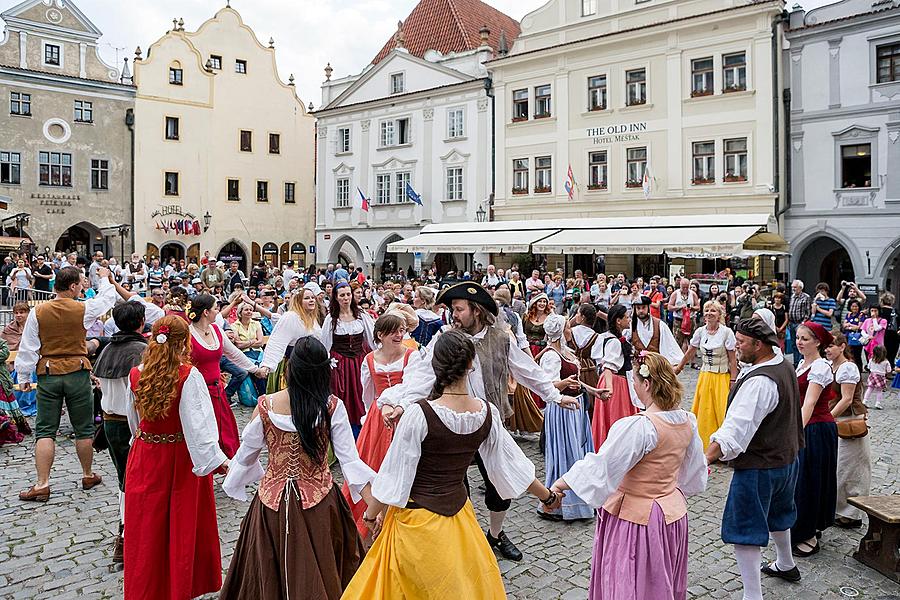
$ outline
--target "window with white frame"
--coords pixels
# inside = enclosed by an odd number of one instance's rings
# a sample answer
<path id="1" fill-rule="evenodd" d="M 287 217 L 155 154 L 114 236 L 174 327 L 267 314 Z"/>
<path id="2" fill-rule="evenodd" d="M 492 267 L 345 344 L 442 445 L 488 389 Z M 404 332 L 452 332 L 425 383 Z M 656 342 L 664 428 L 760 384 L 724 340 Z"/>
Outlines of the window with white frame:
<path id="1" fill-rule="evenodd" d="M 697 97 L 711 95 L 714 93 L 713 72 L 713 57 L 707 57 L 705 58 L 695 59 L 691 61 L 692 86 L 691 91 L 691 97 Z"/>
<path id="2" fill-rule="evenodd" d="M 513 97 L 513 121 L 522 121 L 527 120 L 529 115 L 528 110 L 529 97 L 527 88 L 512 91 Z"/>
<path id="3" fill-rule="evenodd" d="M 350 178 L 342 177 L 336 180 L 336 191 L 335 204 L 336 208 L 348 208 L 350 205 Z"/>
<path id="4" fill-rule="evenodd" d="M 606 151 L 594 151 L 589 153 L 589 180 L 588 189 L 595 190 L 600 190 L 607 189 L 608 185 L 608 160 Z"/>
<path id="5" fill-rule="evenodd" d="M 588 78 L 588 111 L 606 110 L 607 106 L 607 79 L 606 75 L 596 75 Z"/>
<path id="6" fill-rule="evenodd" d="M 29 94 L 17 92 L 10 92 L 10 115 L 27 116 L 31 116 L 31 95 Z"/>
<path id="7" fill-rule="evenodd" d="M 447 110 L 447 136 L 449 139 L 460 138 L 465 135 L 464 126 L 464 117 L 465 115 L 463 107 L 453 108 Z"/>
<path id="8" fill-rule="evenodd" d="M 391 182 L 392 176 L 388 173 L 384 174 L 380 174 L 376 175 L 376 188 L 375 203 L 381 205 L 389 204 L 391 200 Z"/>
<path id="9" fill-rule="evenodd" d="M 74 103 L 74 121 L 84 123 L 93 123 L 93 113 L 92 102 L 77 100 Z"/>
<path id="10" fill-rule="evenodd" d="M 402 72 L 398 73 L 394 73 L 390 75 L 390 94 L 397 94 L 405 92 L 405 74 Z"/>
<path id="11" fill-rule="evenodd" d="M 446 200 L 451 201 L 463 200 L 463 191 L 464 187 L 463 180 L 463 167 L 459 166 L 455 166 L 446 168 Z"/>
<path id="12" fill-rule="evenodd" d="M 724 180 L 728 182 L 748 181 L 748 147 L 747 138 L 740 138 L 738 139 L 728 139 L 724 140 L 724 169 L 725 167 Z"/>
<path id="13" fill-rule="evenodd" d="M 841 188 L 872 188 L 872 148 L 870 143 L 865 144 L 847 145 L 841 146 Z"/>
<path id="14" fill-rule="evenodd" d="M 597 11 L 597 0 L 582 0 L 582 16 L 588 16 L 595 15 Z"/>
<path id="15" fill-rule="evenodd" d="M 44 65 L 61 66 L 61 46 L 53 44 L 47 43 L 44 46 Z"/>
<path id="16" fill-rule="evenodd" d="M 410 201 L 407 195 L 407 186 L 411 181 L 411 173 L 408 171 L 395 172 L 395 187 L 394 192 L 395 202 L 402 203 Z"/>
<path id="17" fill-rule="evenodd" d="M 388 147 L 402 145 L 410 143 L 410 118 L 404 118 L 381 121 L 380 128 L 380 147 Z"/>
<path id="18" fill-rule="evenodd" d="M 21 156 L 19 152 L 14 152 L 0 151 L 0 183 L 5 184 L 21 184 Z"/>
<path id="19" fill-rule="evenodd" d="M 551 116 L 551 85 L 543 85 L 535 87 L 535 112 L 534 114 L 535 118 L 545 118 Z"/>
<path id="20" fill-rule="evenodd" d="M 528 192 L 529 186 L 529 159 L 525 158 L 521 159 L 513 159 L 513 187 L 512 192 L 515 194 L 523 194 Z"/>
<path id="21" fill-rule="evenodd" d="M 349 127 L 340 127 L 337 131 L 337 153 L 347 153 L 351 151 L 351 131 Z"/>
<path id="22" fill-rule="evenodd" d="M 109 190 L 109 161 L 105 159 L 91 159 L 91 189 L 98 190 Z"/>
<path id="23" fill-rule="evenodd" d="M 538 193 L 552 192 L 552 158 L 548 156 L 535 158 L 535 187 L 534 191 Z"/>
<path id="24" fill-rule="evenodd" d="M 642 105 L 646 103 L 647 91 L 646 68 L 632 70 L 626 71 L 626 105 L 631 106 Z"/>
<path id="25" fill-rule="evenodd" d="M 715 141 L 703 141 L 692 143 L 692 184 L 697 185 L 710 184 L 715 182 Z"/>
<path id="26" fill-rule="evenodd" d="M 640 147 L 638 148 L 630 148 L 626 150 L 626 187 L 641 187 L 647 164 L 647 147 Z"/>
<path id="27" fill-rule="evenodd" d="M 68 153 L 48 152 L 42 152 L 39 152 L 39 184 L 43 186 L 60 187 L 70 187 L 72 184 L 72 155 Z"/>
<path id="28" fill-rule="evenodd" d="M 746 56 L 744 52 L 723 55 L 723 84 L 725 92 L 743 91 L 747 89 L 746 76 Z"/>

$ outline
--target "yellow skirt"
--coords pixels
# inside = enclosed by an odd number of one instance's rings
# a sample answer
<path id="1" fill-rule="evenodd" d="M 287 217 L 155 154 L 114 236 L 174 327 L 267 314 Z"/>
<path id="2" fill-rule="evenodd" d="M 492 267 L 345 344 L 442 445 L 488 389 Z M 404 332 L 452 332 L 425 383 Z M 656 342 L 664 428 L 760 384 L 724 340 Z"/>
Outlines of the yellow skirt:
<path id="1" fill-rule="evenodd" d="M 343 594 L 341 599 L 380 600 L 505 599 L 506 595 L 497 562 L 477 521 L 471 501 L 467 501 L 464 507 L 453 517 L 445 517 L 424 509 L 389 508 L 381 532 Z"/>
<path id="2" fill-rule="evenodd" d="M 701 371 L 699 375 L 692 406 L 691 411 L 697 417 L 698 429 L 705 450 L 710 445 L 709 437 L 721 427 L 725 417 L 727 405 L 727 399 L 730 388 L 730 374 Z"/>

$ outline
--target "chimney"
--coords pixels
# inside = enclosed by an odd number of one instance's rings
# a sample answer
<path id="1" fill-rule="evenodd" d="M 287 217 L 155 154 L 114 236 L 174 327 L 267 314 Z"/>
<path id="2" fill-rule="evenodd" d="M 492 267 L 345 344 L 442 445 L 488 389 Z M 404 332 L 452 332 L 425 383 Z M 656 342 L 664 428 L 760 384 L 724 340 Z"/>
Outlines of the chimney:
<path id="1" fill-rule="evenodd" d="M 803 27 L 805 24 L 805 12 L 800 4 L 794 4 L 789 14 L 789 29 L 797 29 Z"/>
<path id="2" fill-rule="evenodd" d="M 505 56 L 509 53 L 508 43 L 505 34 L 505 32 L 501 30 L 499 41 L 498 54 L 501 57 Z"/>
<path id="3" fill-rule="evenodd" d="M 479 31 L 480 37 L 480 46 L 488 46 L 489 44 L 488 42 L 490 34 L 490 30 L 486 24 L 481 27 Z"/>

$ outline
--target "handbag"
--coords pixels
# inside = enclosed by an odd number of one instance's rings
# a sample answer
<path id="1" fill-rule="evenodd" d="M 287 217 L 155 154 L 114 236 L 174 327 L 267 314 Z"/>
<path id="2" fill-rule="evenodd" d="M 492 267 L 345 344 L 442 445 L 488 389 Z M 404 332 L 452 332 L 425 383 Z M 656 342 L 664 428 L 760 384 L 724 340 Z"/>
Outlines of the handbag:
<path id="1" fill-rule="evenodd" d="M 852 331 L 847 334 L 848 345 L 855 346 L 859 346 L 864 345 L 862 341 L 862 334 L 858 331 Z"/>
<path id="2" fill-rule="evenodd" d="M 869 428 L 866 419 L 866 415 L 856 415 L 854 412 L 852 417 L 847 419 L 837 420 L 837 427 L 838 437 L 842 439 L 857 439 L 867 436 Z"/>

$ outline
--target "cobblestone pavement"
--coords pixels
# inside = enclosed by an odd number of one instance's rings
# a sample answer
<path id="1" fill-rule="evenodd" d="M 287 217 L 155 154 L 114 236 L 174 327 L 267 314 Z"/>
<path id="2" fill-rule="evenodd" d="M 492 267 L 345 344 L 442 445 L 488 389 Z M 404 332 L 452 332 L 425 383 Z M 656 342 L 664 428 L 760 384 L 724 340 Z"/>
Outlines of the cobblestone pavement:
<path id="1" fill-rule="evenodd" d="M 80 475 L 72 441 L 60 436 L 52 483 L 53 495 L 47 504 L 20 503 L 15 494 L 29 485 L 33 477 L 33 456 L 31 443 L 0 447 L 0 523 L 0 597 L 13 599 L 122 598 L 122 574 L 110 569 L 111 541 L 117 519 L 115 472 L 106 452 L 97 457 L 95 470 L 105 477 L 104 484 L 87 493 L 77 485 Z M 536 504 L 527 498 L 514 501 L 505 529 L 526 555 L 522 562 L 499 561 L 510 599 L 584 599 L 589 581 L 594 525 L 588 522 L 565 524 L 539 520 L 534 514 Z M 765 598 L 806 600 L 854 597 L 879 600 L 900 599 L 900 586 L 851 558 L 864 531 L 832 528 L 824 533 L 822 552 L 812 558 L 797 560 L 804 577 L 800 585 L 764 579 Z M 740 598 L 740 581 L 732 553 L 719 539 L 720 517 L 730 477 L 729 469 L 714 465 L 706 493 L 688 500 L 691 530 L 688 598 Z M 895 393 L 886 403 L 889 408 L 872 414 L 873 493 L 897 493 L 900 482 L 900 401 Z M 225 497 L 217 485 L 217 502 L 224 569 L 230 560 L 242 518 L 248 506 Z M 542 472 L 543 461 L 538 452 L 536 438 L 520 438 L 520 444 Z M 684 377 L 688 392 L 685 407 L 689 405 L 697 373 L 692 371 Z M 483 499 L 477 492 L 473 500 L 482 523 L 486 523 Z M 247 422 L 251 410 L 240 407 L 237 411 L 240 426 Z M 472 469 L 470 474 L 477 490 L 478 470 Z M 770 547 L 765 556 L 774 557 L 774 550 Z"/>

